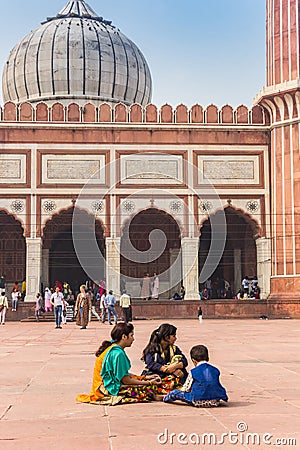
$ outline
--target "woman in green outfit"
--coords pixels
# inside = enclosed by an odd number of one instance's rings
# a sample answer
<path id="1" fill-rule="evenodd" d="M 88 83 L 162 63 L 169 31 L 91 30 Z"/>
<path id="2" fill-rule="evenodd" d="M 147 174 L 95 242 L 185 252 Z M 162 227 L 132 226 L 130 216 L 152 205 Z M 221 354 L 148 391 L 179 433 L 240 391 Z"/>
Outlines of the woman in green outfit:
<path id="1" fill-rule="evenodd" d="M 115 325 L 111 333 L 112 341 L 104 341 L 96 353 L 97 358 L 95 364 L 92 388 L 90 395 L 81 394 L 77 396 L 77 401 L 89 403 L 95 403 L 113 405 L 124 403 L 146 402 L 155 400 L 161 401 L 163 396 L 159 392 L 161 381 L 159 375 L 151 375 L 141 376 L 135 375 L 129 372 L 131 367 L 130 361 L 125 352 L 126 348 L 131 346 L 134 340 L 134 326 L 130 323 L 121 322 Z"/>

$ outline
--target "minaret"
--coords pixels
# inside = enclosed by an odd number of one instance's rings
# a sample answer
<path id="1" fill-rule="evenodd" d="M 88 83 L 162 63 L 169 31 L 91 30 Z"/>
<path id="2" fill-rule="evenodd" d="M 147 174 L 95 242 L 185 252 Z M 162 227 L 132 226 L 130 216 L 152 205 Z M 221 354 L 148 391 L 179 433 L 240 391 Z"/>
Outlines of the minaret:
<path id="1" fill-rule="evenodd" d="M 267 43 L 267 59 L 266 86 L 255 100 L 269 111 L 271 136 L 270 149 L 271 175 L 270 185 L 271 189 L 271 216 L 272 260 L 271 298 L 299 298 L 300 292 L 300 131 L 299 127 L 300 117 L 299 41 L 299 34 L 300 0 L 267 0 L 267 15 L 266 19 L 267 31 L 266 37 Z"/>

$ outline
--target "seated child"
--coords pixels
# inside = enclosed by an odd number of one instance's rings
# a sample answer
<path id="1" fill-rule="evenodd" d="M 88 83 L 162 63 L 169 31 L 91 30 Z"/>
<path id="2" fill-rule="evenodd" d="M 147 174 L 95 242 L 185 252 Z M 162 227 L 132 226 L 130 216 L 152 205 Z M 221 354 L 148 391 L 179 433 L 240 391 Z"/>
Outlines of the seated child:
<path id="1" fill-rule="evenodd" d="M 220 406 L 222 400 L 226 402 L 228 401 L 226 391 L 219 381 L 220 371 L 215 367 L 207 363 L 209 360 L 208 349 L 203 345 L 198 345 L 191 348 L 190 355 L 193 363 L 195 367 L 191 370 L 186 381 L 181 390 L 174 390 L 167 394 L 163 399 L 164 402 L 169 402 L 171 403 L 177 400 L 181 400 L 189 405 L 199 407 L 203 407 Z"/>

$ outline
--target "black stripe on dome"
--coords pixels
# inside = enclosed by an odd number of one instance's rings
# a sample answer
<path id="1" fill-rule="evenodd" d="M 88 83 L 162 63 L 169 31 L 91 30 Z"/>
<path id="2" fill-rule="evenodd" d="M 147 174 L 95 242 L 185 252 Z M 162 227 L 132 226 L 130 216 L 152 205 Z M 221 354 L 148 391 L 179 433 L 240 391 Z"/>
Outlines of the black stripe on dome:
<path id="1" fill-rule="evenodd" d="M 116 81 L 116 57 L 115 50 L 113 42 L 111 35 L 111 34 L 107 29 L 105 25 L 104 27 L 108 35 L 109 39 L 110 40 L 113 54 L 114 64 L 113 76 L 112 91 L 111 97 L 114 98 L 115 87 Z"/>
<path id="2" fill-rule="evenodd" d="M 70 35 L 72 23 L 72 20 L 70 20 L 68 28 L 66 43 L 66 52 L 67 68 L 67 72 L 66 76 L 67 80 L 67 86 L 68 94 L 70 94 Z"/>
<path id="3" fill-rule="evenodd" d="M 139 61 L 136 52 L 136 48 L 132 41 L 131 40 L 127 41 L 129 42 L 136 60 L 137 66 L 137 84 L 135 93 L 133 101 L 135 104 L 136 102 L 138 91 L 138 89 L 140 81 L 140 73 L 139 69 L 140 69 L 139 65 Z"/>
<path id="4" fill-rule="evenodd" d="M 83 87 L 82 85 L 83 91 L 83 95 L 85 95 L 86 87 L 86 54 L 85 41 L 84 24 L 82 19 L 80 19 L 81 24 L 82 36 L 82 42 L 83 60 L 83 77 L 82 75 L 83 83 Z"/>
<path id="5" fill-rule="evenodd" d="M 25 38 L 19 43 L 17 50 L 16 48 L 15 56 L 13 60 L 13 79 L 14 87 L 17 99 L 19 102 L 19 96 L 16 81 L 16 63 L 18 55 L 21 45 L 23 42 Z M 9 84 L 7 81 L 8 91 L 9 89 Z M 10 99 L 12 99 L 10 92 L 9 95 Z M 8 78 L 7 79 L 8 81 Z"/>
<path id="6" fill-rule="evenodd" d="M 92 21 L 91 24 L 94 30 L 97 40 L 98 44 L 99 60 L 99 68 L 98 85 L 98 96 L 100 96 L 101 90 L 101 81 L 102 69 L 101 52 L 101 45 L 98 31 L 97 31 L 94 23 Z"/>
<path id="7" fill-rule="evenodd" d="M 81 6 L 84 11 L 86 15 L 89 15 L 90 13 L 87 8 L 85 3 L 83 1 Z"/>
<path id="8" fill-rule="evenodd" d="M 51 52 L 51 69 L 52 87 L 52 94 L 55 95 L 56 93 L 55 89 L 54 70 L 54 56 L 55 40 L 57 32 L 58 29 L 60 24 L 56 24 L 55 27 L 55 29 L 53 34 Z M 62 22 L 63 21 L 59 22 L 62 23 Z"/>
<path id="9" fill-rule="evenodd" d="M 116 33 L 118 36 L 123 47 L 126 60 L 127 74 L 126 78 L 126 82 L 125 91 L 123 96 L 124 100 L 126 100 L 129 83 L 129 65 L 128 56 L 124 42 L 119 33 Z"/>
<path id="10" fill-rule="evenodd" d="M 144 91 L 142 96 L 141 105 L 145 104 L 144 103 L 146 93 L 147 79 L 147 72 L 145 60 L 141 52 L 137 46 L 136 48 L 139 54 L 143 64 L 144 70 L 144 74 L 145 78 L 144 83 Z"/>
<path id="11" fill-rule="evenodd" d="M 24 85 L 26 92 L 27 99 L 29 99 L 29 93 L 27 83 L 27 72 L 26 68 L 27 60 L 27 56 L 29 49 L 32 38 L 33 40 L 34 33 L 32 33 L 27 43 L 26 50 L 25 49 L 24 60 L 23 68 L 24 74 Z"/>
<path id="12" fill-rule="evenodd" d="M 39 63 L 40 49 L 42 44 L 43 38 L 46 32 L 51 25 L 50 23 L 49 25 L 45 27 L 40 37 L 37 50 L 36 61 L 36 66 L 37 80 L 37 84 L 38 88 L 39 96 L 41 96 L 41 90 L 39 72 Z"/>

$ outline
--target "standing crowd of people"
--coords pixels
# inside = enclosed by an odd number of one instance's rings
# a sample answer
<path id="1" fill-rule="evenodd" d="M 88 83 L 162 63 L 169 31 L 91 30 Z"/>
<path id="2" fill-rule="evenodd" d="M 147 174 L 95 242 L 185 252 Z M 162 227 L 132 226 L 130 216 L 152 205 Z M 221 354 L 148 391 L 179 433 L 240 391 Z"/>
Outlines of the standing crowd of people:
<path id="1" fill-rule="evenodd" d="M 2 274 L 0 277 L 0 324 L 5 325 L 6 314 L 9 307 L 9 301 L 11 305 L 11 311 L 16 312 L 17 310 L 19 301 L 24 300 L 26 293 L 26 279 L 23 280 L 20 288 L 18 281 L 16 281 L 11 289 L 10 294 L 10 299 L 8 299 L 7 286 L 6 279 L 6 275 Z"/>
<path id="2" fill-rule="evenodd" d="M 245 299 L 260 299 L 260 288 L 258 284 L 258 280 L 256 275 L 250 279 L 247 275 L 244 277 L 241 283 L 241 287 L 235 294 L 232 290 L 232 288 L 229 282 L 223 278 L 217 277 L 213 279 L 208 279 L 201 287 L 199 294 L 201 300 L 218 299 L 234 299 L 238 300 Z"/>
<path id="3" fill-rule="evenodd" d="M 104 279 L 99 284 L 88 281 L 84 284 L 80 285 L 78 293 L 74 296 L 69 283 L 65 281 L 63 283 L 56 281 L 53 288 L 46 287 L 44 291 L 44 297 L 38 292 L 36 298 L 35 312 L 36 320 L 39 321 L 42 313 L 49 312 L 53 312 L 54 314 L 56 329 L 61 329 L 63 325 L 67 323 L 67 316 L 68 306 L 72 307 L 70 317 L 75 320 L 80 329 L 86 329 L 93 316 L 100 322 L 104 323 L 107 321 L 110 325 L 118 323 L 118 319 L 116 309 L 116 300 L 112 290 L 107 291 Z M 122 309 L 123 319 L 126 322 L 132 321 L 132 316 L 131 297 L 124 291 L 120 298 L 120 305 Z"/>

